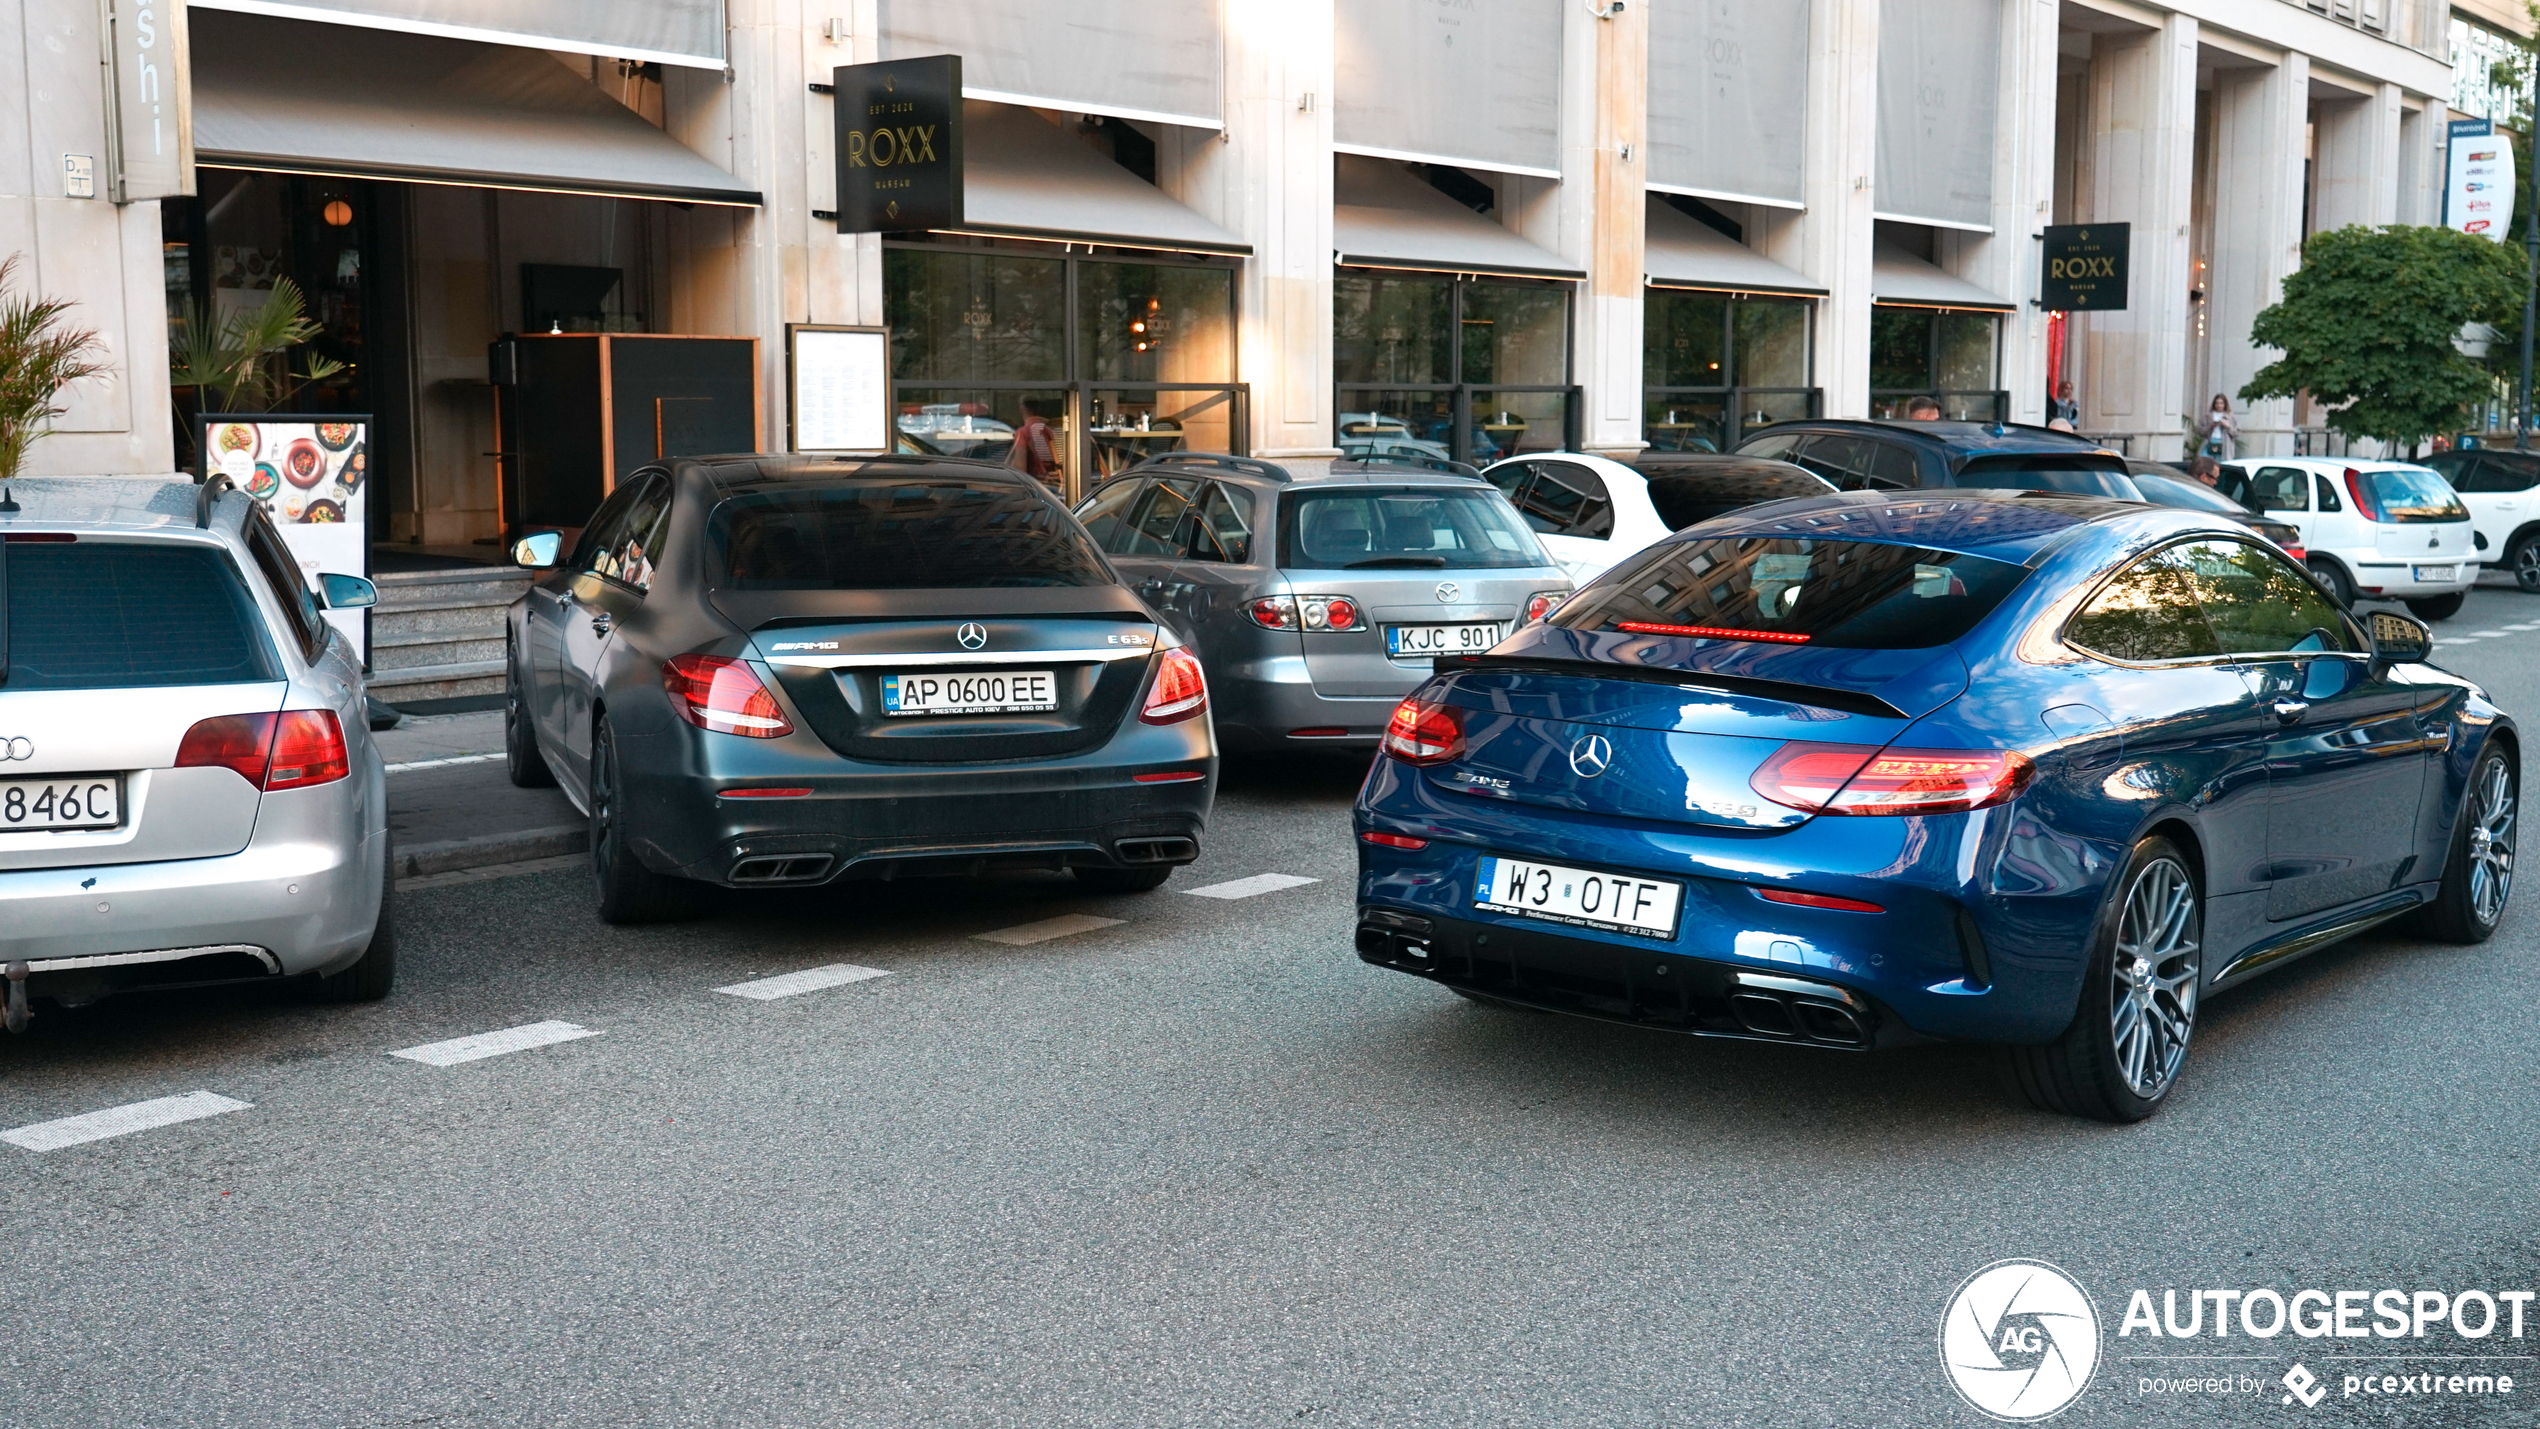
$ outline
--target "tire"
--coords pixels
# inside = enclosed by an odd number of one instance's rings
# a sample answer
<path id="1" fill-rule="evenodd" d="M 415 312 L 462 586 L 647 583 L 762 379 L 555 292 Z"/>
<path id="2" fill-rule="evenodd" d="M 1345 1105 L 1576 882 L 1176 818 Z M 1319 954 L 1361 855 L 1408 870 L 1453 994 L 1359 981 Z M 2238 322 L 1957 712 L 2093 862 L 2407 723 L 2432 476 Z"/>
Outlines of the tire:
<path id="1" fill-rule="evenodd" d="M 515 659 L 507 658 L 505 714 L 506 764 L 511 784 L 524 788 L 554 787 L 556 780 L 538 744 L 534 725 L 525 706 L 524 683 Z"/>
<path id="2" fill-rule="evenodd" d="M 2509 550 L 2505 564 L 2507 569 L 2512 573 L 2521 589 L 2527 592 L 2540 593 L 2540 531 L 2523 535 L 2514 540 Z"/>
<path id="3" fill-rule="evenodd" d="M 394 986 L 396 967 L 396 931 L 394 915 L 396 865 L 392 848 L 383 834 L 385 870 L 380 904 L 370 941 L 360 958 L 342 971 L 314 979 L 311 989 L 312 1001 L 329 1004 L 373 1002 L 386 998 Z"/>
<path id="4" fill-rule="evenodd" d="M 2154 836 L 2136 845 L 2116 885 L 2118 892 L 2094 937 L 2086 977 L 2073 1022 L 2049 1044 L 2010 1048 L 2013 1076 L 2028 1099 L 2040 1109 L 2117 1123 L 2138 1122 L 2154 1113 L 2177 1084 L 2192 1038 L 2201 977 L 2202 895 L 2191 864 L 2168 839 Z"/>
<path id="5" fill-rule="evenodd" d="M 2355 597 L 2354 585 L 2341 566 L 2331 560 L 2322 558 L 2309 561 L 2306 565 L 2341 607 L 2351 608 Z"/>
<path id="6" fill-rule="evenodd" d="M 589 840 L 598 888 L 598 913 L 603 922 L 621 926 L 680 919 L 697 915 L 705 906 L 705 888 L 693 881 L 656 873 L 643 864 L 628 843 L 619 785 L 618 761 L 610 725 L 604 715 L 596 726 L 593 737 Z"/>
<path id="7" fill-rule="evenodd" d="M 1124 894 L 1150 892 L 1162 886 L 1174 871 L 1175 865 L 1118 868 L 1079 865 L 1072 868 L 1073 875 L 1088 891 L 1103 894 Z"/>
<path id="8" fill-rule="evenodd" d="M 2438 939 L 2455 944 L 2474 944 L 2489 940 L 2500 924 L 2509 899 L 2518 821 L 2518 763 L 2492 737 L 2474 764 L 2449 846 L 2440 889 L 2419 920 L 2425 932 Z"/>
<path id="9" fill-rule="evenodd" d="M 2409 611 L 2420 619 L 2429 622 L 2443 621 L 2458 613 L 2464 603 L 2464 593 L 2456 592 L 2445 596 L 2404 600 L 2404 604 Z"/>

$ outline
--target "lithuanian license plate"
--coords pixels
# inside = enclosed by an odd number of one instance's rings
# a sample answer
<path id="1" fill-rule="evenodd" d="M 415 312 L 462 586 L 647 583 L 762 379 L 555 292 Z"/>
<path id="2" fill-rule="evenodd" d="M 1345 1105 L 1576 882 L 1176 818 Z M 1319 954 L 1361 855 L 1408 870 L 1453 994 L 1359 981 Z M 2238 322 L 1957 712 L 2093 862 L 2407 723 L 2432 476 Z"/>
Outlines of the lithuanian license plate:
<path id="1" fill-rule="evenodd" d="M 2447 565 L 2416 565 L 2413 571 L 2414 579 L 2421 582 L 2448 582 L 2458 578 L 2458 567 Z"/>
<path id="2" fill-rule="evenodd" d="M 120 826 L 120 779 L 114 775 L 0 780 L 0 832 L 110 829 Z"/>
<path id="3" fill-rule="evenodd" d="M 1474 906 L 1527 917 L 1671 940 L 1675 936 L 1684 886 L 1676 881 L 1596 871 L 1520 858 L 1486 855 L 1479 858 Z"/>
<path id="4" fill-rule="evenodd" d="M 1386 626 L 1385 631 L 1388 653 L 1397 656 L 1430 656 L 1448 654 L 1477 654 L 1489 650 L 1504 637 L 1504 628 L 1498 623 L 1444 625 Z"/>
<path id="5" fill-rule="evenodd" d="M 987 671 L 888 674 L 882 679 L 885 712 L 892 716 L 1041 712 L 1058 709 L 1054 671 Z"/>

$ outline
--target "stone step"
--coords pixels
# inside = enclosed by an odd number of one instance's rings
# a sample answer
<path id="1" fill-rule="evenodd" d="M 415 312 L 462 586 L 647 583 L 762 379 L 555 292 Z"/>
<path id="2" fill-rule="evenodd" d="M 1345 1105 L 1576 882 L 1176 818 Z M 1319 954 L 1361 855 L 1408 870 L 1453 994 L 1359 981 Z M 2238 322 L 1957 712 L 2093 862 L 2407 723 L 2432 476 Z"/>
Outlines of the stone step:
<path id="1" fill-rule="evenodd" d="M 505 607 L 453 607 L 419 610 L 375 607 L 371 625 L 374 641 L 411 637 L 478 638 L 490 634 L 499 636 L 505 628 Z"/>
<path id="2" fill-rule="evenodd" d="M 500 672 L 505 649 L 503 640 L 499 636 L 491 639 L 463 641 L 436 640 L 399 645 L 375 643 L 372 650 L 373 680 L 408 669 L 460 665 L 491 664 Z"/>
<path id="3" fill-rule="evenodd" d="M 376 672 L 368 682 L 368 691 L 388 703 L 502 693 L 506 686 L 503 661 L 498 658 L 490 660 L 454 662 Z"/>
<path id="4" fill-rule="evenodd" d="M 485 572 L 459 571 L 394 572 L 374 578 L 379 591 L 381 609 L 409 609 L 445 606 L 508 605 L 530 582 L 530 572 L 513 568 L 487 568 Z"/>

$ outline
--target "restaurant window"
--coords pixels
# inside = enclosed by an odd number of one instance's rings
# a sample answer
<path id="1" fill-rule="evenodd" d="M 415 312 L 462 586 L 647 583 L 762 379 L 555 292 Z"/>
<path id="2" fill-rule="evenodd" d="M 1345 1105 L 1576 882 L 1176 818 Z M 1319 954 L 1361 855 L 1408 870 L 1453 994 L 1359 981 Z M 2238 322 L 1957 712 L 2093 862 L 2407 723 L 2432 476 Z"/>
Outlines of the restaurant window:
<path id="1" fill-rule="evenodd" d="M 1179 449 L 1243 453 L 1245 390 L 1235 382 L 1233 268 L 1216 260 L 1115 258 L 1011 248 L 892 243 L 884 249 L 886 319 L 890 327 L 898 427 L 904 448 L 1034 467 L 1070 500 L 1148 455 Z M 1048 426 L 1049 465 L 1019 451 L 1017 436 L 1036 416 Z"/>
<path id="2" fill-rule="evenodd" d="M 1647 292 L 1644 331 L 1644 439 L 1654 450 L 1725 451 L 1767 425 L 1818 415 L 1821 392 L 1812 385 L 1811 314 L 1806 299 L 1654 288 Z"/>
<path id="3" fill-rule="evenodd" d="M 1521 453 L 1564 450 L 1576 444 L 1577 392 L 1568 382 L 1570 289 L 1564 284 L 1343 270 L 1336 279 L 1334 342 L 1337 444 L 1347 456 L 1416 454 L 1484 464 Z"/>
<path id="4" fill-rule="evenodd" d="M 1873 308 L 1871 331 L 1871 408 L 1874 419 L 1903 419 L 1913 398 L 1926 395 L 1939 402 L 1944 420 L 2007 421 L 2010 395 L 2000 388 L 1998 313 L 1879 305 Z"/>

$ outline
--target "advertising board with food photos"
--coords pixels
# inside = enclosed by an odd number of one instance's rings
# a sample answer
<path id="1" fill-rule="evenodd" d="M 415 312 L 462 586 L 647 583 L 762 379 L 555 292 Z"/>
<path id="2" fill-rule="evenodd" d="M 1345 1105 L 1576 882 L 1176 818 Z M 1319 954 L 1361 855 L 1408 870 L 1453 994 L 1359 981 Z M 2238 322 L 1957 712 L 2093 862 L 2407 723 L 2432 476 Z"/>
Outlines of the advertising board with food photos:
<path id="1" fill-rule="evenodd" d="M 316 573 L 369 576 L 367 414 L 207 414 L 200 420 L 208 474 L 220 473 L 265 507 L 314 588 Z M 367 661 L 366 611 L 327 611 L 327 619 L 345 633 L 356 652 Z"/>

